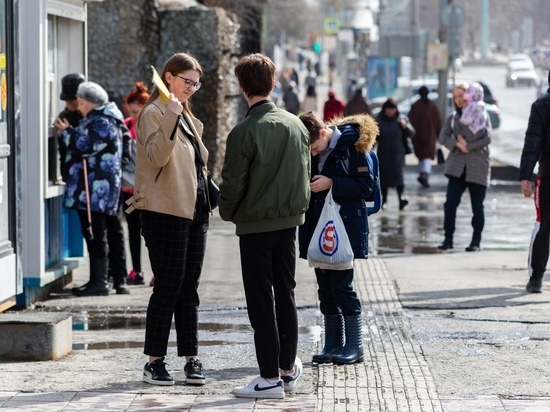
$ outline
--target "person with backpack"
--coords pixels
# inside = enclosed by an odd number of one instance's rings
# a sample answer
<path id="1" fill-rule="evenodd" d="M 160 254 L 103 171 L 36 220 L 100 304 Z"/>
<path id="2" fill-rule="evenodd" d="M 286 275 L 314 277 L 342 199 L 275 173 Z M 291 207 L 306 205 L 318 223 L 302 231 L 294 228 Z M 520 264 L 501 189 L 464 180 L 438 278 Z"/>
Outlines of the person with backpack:
<path id="1" fill-rule="evenodd" d="M 299 229 L 299 244 L 300 258 L 307 259 L 307 252 L 324 205 L 326 196 L 331 188 L 335 202 L 340 205 L 340 213 L 354 253 L 354 258 L 365 260 L 368 256 L 368 212 L 365 200 L 369 198 L 375 189 L 375 174 L 370 157 L 370 153 L 378 135 L 378 127 L 371 115 L 356 115 L 337 120 L 335 124 L 326 124 L 312 111 L 299 116 L 310 133 L 311 164 L 312 176 L 310 184 L 311 196 L 305 222 Z M 362 328 L 362 304 L 353 287 L 354 269 L 332 270 L 315 268 L 321 312 L 324 316 L 325 334 L 325 344 L 321 353 L 313 356 L 313 362 L 320 363 L 351 364 L 363 361 Z"/>

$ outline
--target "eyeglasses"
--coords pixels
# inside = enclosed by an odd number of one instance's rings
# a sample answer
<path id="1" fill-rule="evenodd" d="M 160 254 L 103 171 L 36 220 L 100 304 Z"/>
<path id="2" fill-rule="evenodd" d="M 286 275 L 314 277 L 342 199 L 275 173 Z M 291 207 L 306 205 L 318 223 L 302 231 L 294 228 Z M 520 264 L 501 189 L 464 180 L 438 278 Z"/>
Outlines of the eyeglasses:
<path id="1" fill-rule="evenodd" d="M 176 74 L 173 74 L 174 76 L 179 78 L 183 80 L 186 88 L 191 89 L 192 89 L 195 91 L 199 90 L 202 84 L 199 82 L 193 82 L 192 80 L 188 79 Z"/>

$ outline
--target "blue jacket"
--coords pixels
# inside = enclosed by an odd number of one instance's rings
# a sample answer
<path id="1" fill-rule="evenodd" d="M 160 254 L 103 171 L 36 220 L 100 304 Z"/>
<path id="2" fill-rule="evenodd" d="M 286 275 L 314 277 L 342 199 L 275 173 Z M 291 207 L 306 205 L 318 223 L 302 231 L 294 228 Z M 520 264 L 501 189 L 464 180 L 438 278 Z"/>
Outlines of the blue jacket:
<path id="1" fill-rule="evenodd" d="M 70 127 L 63 131 L 60 142 L 66 149 L 66 187 L 64 203 L 67 208 L 83 210 L 87 209 L 83 168 L 83 159 L 87 160 L 87 171 L 91 211 L 113 215 L 117 213 L 121 188 L 121 168 L 123 116 L 115 104 L 112 102 L 95 109 L 82 119 L 76 128 Z"/>
<path id="2" fill-rule="evenodd" d="M 371 115 L 357 115 L 335 120 L 335 125 L 342 134 L 338 140 L 336 147 L 329 154 L 320 173 L 318 171 L 319 156 L 312 156 L 312 176 L 320 174 L 333 179 L 332 191 L 335 202 L 341 206 L 340 213 L 354 253 L 354 258 L 368 258 L 368 240 L 369 228 L 366 204 L 364 200 L 369 197 L 374 189 L 374 179 L 373 172 L 369 169 L 367 156 L 375 141 L 378 131 L 378 127 Z M 328 190 L 316 193 L 312 192 L 305 223 L 299 229 L 299 241 L 300 257 L 306 259 L 309 244 L 323 208 Z"/>

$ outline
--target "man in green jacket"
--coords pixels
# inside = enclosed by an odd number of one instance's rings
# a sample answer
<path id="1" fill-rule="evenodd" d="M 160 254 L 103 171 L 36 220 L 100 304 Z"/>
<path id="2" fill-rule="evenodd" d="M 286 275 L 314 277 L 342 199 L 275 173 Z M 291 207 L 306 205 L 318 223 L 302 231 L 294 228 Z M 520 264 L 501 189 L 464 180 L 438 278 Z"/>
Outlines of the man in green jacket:
<path id="1" fill-rule="evenodd" d="M 249 107 L 246 118 L 231 131 L 228 138 L 220 188 L 219 210 L 221 219 L 235 223 L 240 247 L 241 267 L 249 318 L 254 331 L 255 349 L 261 375 L 247 385 L 236 388 L 232 392 L 235 396 L 253 398 L 284 398 L 284 392 L 292 391 L 302 370 L 302 364 L 296 356 L 298 339 L 298 324 L 294 293 L 296 258 L 296 227 L 303 223 L 310 196 L 309 184 L 310 172 L 309 133 L 297 116 L 276 107 L 268 98 L 275 85 L 275 66 L 271 59 L 261 54 L 252 54 L 241 58 L 235 69 L 235 74 Z"/>

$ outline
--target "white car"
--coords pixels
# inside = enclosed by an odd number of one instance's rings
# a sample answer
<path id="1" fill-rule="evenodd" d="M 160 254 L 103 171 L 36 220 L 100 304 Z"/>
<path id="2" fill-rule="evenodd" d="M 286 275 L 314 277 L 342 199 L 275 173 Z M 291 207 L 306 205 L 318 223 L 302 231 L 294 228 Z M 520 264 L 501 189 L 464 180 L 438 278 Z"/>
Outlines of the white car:
<path id="1" fill-rule="evenodd" d="M 535 87 L 539 84 L 539 79 L 538 75 L 535 70 L 533 63 L 529 60 L 530 61 L 521 61 L 513 62 L 509 63 L 506 76 L 506 87 L 514 87 L 518 85 L 525 85 Z"/>

